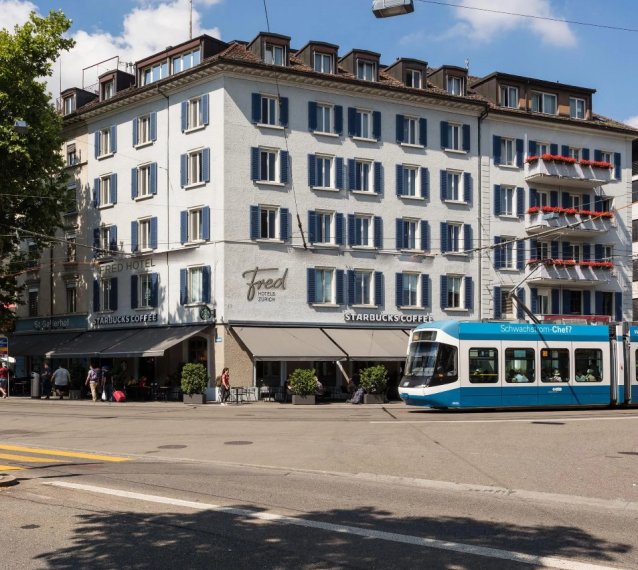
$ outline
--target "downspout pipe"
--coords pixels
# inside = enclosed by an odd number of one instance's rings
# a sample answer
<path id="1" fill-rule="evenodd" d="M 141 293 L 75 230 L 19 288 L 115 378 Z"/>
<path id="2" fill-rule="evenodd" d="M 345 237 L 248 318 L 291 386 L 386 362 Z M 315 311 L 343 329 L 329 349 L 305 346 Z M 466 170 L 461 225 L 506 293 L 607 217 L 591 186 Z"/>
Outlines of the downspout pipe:
<path id="1" fill-rule="evenodd" d="M 166 100 L 167 121 L 166 156 L 166 168 L 164 169 L 166 173 L 166 220 L 167 224 L 166 229 L 166 289 L 166 301 L 165 305 L 167 309 L 167 325 L 171 325 L 170 294 L 170 276 L 171 272 L 169 266 L 169 252 L 171 244 L 170 237 L 170 230 L 171 226 L 170 219 L 170 199 L 171 195 L 170 188 L 170 125 L 170 98 L 157 85 L 157 92 L 163 96 Z"/>
<path id="2" fill-rule="evenodd" d="M 482 123 L 489 113 L 489 106 L 487 105 L 478 118 L 478 181 L 477 185 L 478 189 L 478 211 L 479 235 L 478 252 L 479 256 L 478 271 L 478 295 L 477 301 L 479 320 L 483 319 L 482 297 L 483 275 L 482 268 L 483 234 L 482 222 L 483 218 L 482 187 L 482 147 L 481 142 L 482 138 L 481 127 Z"/>

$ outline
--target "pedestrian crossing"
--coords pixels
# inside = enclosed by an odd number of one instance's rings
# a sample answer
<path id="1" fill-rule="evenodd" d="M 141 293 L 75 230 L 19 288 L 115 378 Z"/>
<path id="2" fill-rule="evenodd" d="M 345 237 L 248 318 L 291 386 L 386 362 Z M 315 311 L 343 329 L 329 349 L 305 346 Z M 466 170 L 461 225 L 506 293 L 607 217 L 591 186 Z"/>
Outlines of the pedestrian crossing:
<path id="1" fill-rule="evenodd" d="M 63 450 L 31 447 L 5 444 L 0 444 L 0 473 L 10 471 L 17 471 L 38 468 L 63 463 L 76 462 L 80 464 L 84 461 L 115 463 L 129 461 L 129 458 L 120 456 L 81 452 L 75 452 Z"/>

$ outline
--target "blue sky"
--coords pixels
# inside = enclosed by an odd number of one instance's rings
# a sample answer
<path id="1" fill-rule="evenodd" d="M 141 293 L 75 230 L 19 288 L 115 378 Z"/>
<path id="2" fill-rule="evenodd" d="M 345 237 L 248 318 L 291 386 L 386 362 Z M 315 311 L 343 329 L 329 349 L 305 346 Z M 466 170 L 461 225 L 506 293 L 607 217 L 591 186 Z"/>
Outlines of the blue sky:
<path id="1" fill-rule="evenodd" d="M 469 9 L 475 7 L 638 30 L 638 10 L 635 0 L 532 0 L 448 0 L 449 6 L 422 0 L 415 0 L 415 13 L 379 21 L 371 14 L 371 0 L 266 0 L 271 31 L 292 36 L 292 47 L 301 47 L 310 39 L 338 44 L 342 55 L 354 47 L 380 52 L 382 63 L 389 64 L 398 57 L 425 59 L 433 68 L 443 64 L 463 65 L 469 60 L 470 74 L 482 76 L 496 70 L 598 89 L 593 102 L 595 112 L 638 126 L 638 74 L 636 70 L 637 33 L 538 19 L 523 18 Z M 78 41 L 74 53 L 65 55 L 49 85 L 55 97 L 61 88 L 82 84 L 82 68 L 118 54 L 122 61 L 134 61 L 166 47 L 188 39 L 189 0 L 111 0 L 104 2 L 85 2 L 78 0 L 0 0 L 0 27 L 10 27 L 24 20 L 30 8 L 44 15 L 51 9 L 61 9 L 74 21 L 70 34 Z M 259 32 L 267 29 L 263 0 L 193 0 L 193 34 L 208 33 L 227 41 L 234 39 L 250 40 Z M 89 76 L 95 69 L 85 73 L 85 84 L 91 84 Z"/>

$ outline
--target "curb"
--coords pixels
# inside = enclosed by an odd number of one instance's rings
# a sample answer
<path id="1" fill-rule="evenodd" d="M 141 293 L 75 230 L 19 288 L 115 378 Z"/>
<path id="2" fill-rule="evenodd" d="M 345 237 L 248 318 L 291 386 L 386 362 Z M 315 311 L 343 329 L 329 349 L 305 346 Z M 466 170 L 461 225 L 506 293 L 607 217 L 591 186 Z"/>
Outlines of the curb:
<path id="1" fill-rule="evenodd" d="M 0 488 L 4 487 L 8 487 L 17 484 L 17 480 L 13 476 L 0 473 Z"/>

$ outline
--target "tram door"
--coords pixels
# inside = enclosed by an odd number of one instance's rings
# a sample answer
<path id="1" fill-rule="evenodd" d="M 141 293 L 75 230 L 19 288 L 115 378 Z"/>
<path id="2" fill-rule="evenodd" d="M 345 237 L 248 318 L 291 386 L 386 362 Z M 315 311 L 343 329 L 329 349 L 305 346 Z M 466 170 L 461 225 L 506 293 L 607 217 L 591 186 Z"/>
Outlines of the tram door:
<path id="1" fill-rule="evenodd" d="M 538 393 L 539 389 L 538 374 L 536 363 L 537 343 L 532 341 L 509 341 L 502 343 L 503 363 L 502 376 L 503 380 L 502 389 L 502 405 L 515 407 L 534 406 L 538 404 Z"/>

